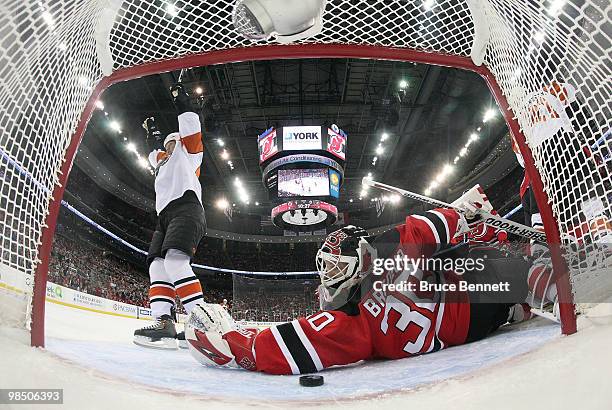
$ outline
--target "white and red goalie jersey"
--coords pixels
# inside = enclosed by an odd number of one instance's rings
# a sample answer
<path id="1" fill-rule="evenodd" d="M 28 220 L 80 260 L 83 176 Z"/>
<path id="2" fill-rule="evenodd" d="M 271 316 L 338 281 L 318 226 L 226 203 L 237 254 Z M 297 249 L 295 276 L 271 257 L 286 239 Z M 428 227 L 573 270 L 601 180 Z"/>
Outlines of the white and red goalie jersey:
<path id="1" fill-rule="evenodd" d="M 372 290 L 359 300 L 353 312 L 343 310 L 321 311 L 309 317 L 274 326 L 259 333 L 254 330 L 232 331 L 224 335 L 238 364 L 244 368 L 274 374 L 297 374 L 314 372 L 336 365 L 344 365 L 370 359 L 396 359 L 436 351 L 450 346 L 462 344 L 466 341 L 470 319 L 470 307 L 467 292 L 440 293 L 422 294 L 389 291 L 385 292 Z M 401 253 L 414 258 L 431 256 L 456 235 L 461 217 L 456 211 L 449 209 L 437 209 L 424 214 L 409 216 L 404 224 L 388 232 L 397 239 L 395 254 Z M 409 272 L 386 272 L 387 281 L 396 283 L 407 280 L 419 281 L 434 273 L 420 271 L 412 278 Z M 444 273 L 435 278 L 440 282 L 457 282 L 457 276 L 452 273 Z"/>

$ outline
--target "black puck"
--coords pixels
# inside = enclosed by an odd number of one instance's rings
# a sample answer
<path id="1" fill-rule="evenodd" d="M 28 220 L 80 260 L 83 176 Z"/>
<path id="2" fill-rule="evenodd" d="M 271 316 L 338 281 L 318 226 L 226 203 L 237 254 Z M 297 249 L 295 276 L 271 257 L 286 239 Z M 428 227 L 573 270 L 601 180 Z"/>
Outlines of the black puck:
<path id="1" fill-rule="evenodd" d="M 319 375 L 306 375 L 300 377 L 299 380 L 300 385 L 307 387 L 316 387 L 320 386 L 324 384 L 324 377 Z"/>

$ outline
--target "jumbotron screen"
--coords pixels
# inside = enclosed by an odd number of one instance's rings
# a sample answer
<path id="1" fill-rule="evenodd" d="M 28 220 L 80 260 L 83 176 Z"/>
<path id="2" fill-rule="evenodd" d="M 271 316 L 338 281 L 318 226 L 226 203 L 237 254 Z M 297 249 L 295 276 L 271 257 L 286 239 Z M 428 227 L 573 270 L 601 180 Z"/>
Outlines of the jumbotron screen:
<path id="1" fill-rule="evenodd" d="M 278 197 L 299 197 L 330 196 L 329 173 L 327 169 L 280 169 L 278 172 Z"/>

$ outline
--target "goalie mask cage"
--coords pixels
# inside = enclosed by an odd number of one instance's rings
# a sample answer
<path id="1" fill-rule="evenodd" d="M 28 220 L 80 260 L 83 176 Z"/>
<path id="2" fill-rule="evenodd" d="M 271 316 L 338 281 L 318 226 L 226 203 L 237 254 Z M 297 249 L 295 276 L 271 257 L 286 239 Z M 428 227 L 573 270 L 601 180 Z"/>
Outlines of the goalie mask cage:
<path id="1" fill-rule="evenodd" d="M 63 192 L 79 144 L 98 97 L 111 84 L 156 73 L 188 67 L 251 60 L 294 58 L 373 58 L 441 65 L 471 70 L 485 79 L 523 155 L 550 244 L 597 243 L 599 232 L 584 215 L 585 203 L 604 204 L 601 219 L 608 217 L 610 188 L 609 157 L 604 144 L 597 144 L 610 122 L 610 59 L 611 8 L 609 0 L 327 0 L 322 33 L 290 45 L 248 40 L 237 34 L 232 23 L 233 0 L 184 0 L 170 1 L 66 0 L 2 0 L 0 13 L 0 147 L 2 151 L 0 207 L 2 228 L 1 274 L 23 284 L 23 289 L 0 280 L 3 316 L 14 306 L 16 321 L 30 316 L 32 345 L 44 346 L 44 310 L 47 274 L 53 234 Z M 552 246 L 555 275 L 562 300 L 561 317 L 563 333 L 576 332 L 576 319 L 572 300 L 573 280 L 582 268 L 569 267 L 559 248 Z M 589 270 L 589 280 L 607 269 L 601 265 Z M 586 221 L 588 226 L 576 238 L 576 227 Z M 28 297 L 33 278 L 33 296 Z"/>

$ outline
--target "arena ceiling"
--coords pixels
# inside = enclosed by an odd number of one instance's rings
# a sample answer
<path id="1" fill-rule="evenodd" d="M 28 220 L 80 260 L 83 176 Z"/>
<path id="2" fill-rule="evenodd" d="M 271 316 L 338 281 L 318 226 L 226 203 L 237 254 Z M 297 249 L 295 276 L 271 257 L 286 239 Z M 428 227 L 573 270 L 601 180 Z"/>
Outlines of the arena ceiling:
<path id="1" fill-rule="evenodd" d="M 402 62 L 358 59 L 299 59 L 233 63 L 188 69 L 181 79 L 192 92 L 194 105 L 199 109 L 203 125 L 205 152 L 201 176 L 205 202 L 211 207 L 221 195 L 229 198 L 243 212 L 269 214 L 270 209 L 258 162 L 257 135 L 271 126 L 336 124 L 349 134 L 346 171 L 338 208 L 342 210 L 369 207 L 374 193 L 360 199 L 362 177 L 371 172 L 374 178 L 418 192 L 425 192 L 447 163 L 455 166 L 453 172 L 431 194 L 442 199 L 485 158 L 507 133 L 507 128 L 484 81 L 473 73 L 449 68 Z M 154 204 L 153 177 L 149 169 L 138 161 L 138 156 L 145 158 L 148 153 L 142 122 L 147 116 L 156 116 L 164 134 L 177 130 L 177 120 L 168 89 L 178 78 L 179 72 L 167 72 L 114 85 L 103 93 L 99 107 L 91 118 L 76 161 L 77 166 L 91 176 L 99 186 L 132 204 L 151 210 Z M 248 205 L 239 203 L 233 184 L 234 177 L 241 178 L 251 198 Z M 458 155 L 474 133 L 478 136 L 463 156 Z M 490 108 L 489 118 L 482 119 Z M 389 137 L 381 142 L 384 132 Z"/>

